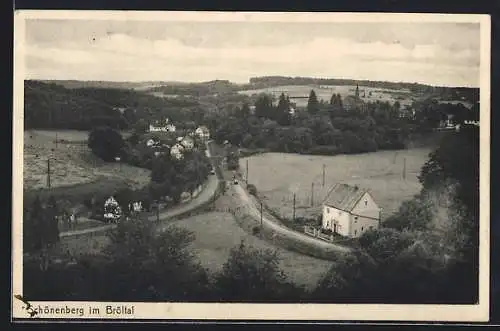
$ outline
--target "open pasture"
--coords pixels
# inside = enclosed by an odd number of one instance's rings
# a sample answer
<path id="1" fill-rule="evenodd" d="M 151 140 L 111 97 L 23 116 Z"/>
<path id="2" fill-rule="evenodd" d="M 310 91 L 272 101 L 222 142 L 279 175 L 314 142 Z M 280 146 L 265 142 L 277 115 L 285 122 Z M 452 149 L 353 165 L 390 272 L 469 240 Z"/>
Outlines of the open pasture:
<path id="1" fill-rule="evenodd" d="M 287 86 L 279 86 L 262 89 L 239 91 L 239 93 L 251 96 L 252 94 L 267 93 L 272 94 L 277 100 L 280 94 L 284 93 L 290 97 L 292 102 L 295 102 L 298 107 L 305 107 L 307 104 L 307 98 L 298 99 L 294 99 L 294 97 L 308 97 L 311 90 L 314 89 L 319 101 L 329 102 L 333 93 L 340 94 L 342 98 L 355 95 L 356 86 L 350 85 L 340 85 L 336 86 L 332 85 L 291 85 Z M 359 86 L 360 96 L 364 102 L 387 101 L 391 104 L 398 100 L 402 106 L 411 104 L 413 100 L 412 94 L 407 90 L 396 90 Z"/>
<path id="2" fill-rule="evenodd" d="M 258 238 L 243 230 L 230 213 L 218 212 L 211 212 L 175 221 L 173 224 L 177 226 L 186 228 L 194 233 L 196 237 L 191 246 L 196 254 L 202 265 L 211 272 L 216 272 L 220 271 L 223 265 L 227 261 L 231 248 L 237 248 L 242 239 L 246 245 L 258 249 L 269 249 L 277 251 L 281 260 L 280 266 L 290 280 L 310 288 L 316 285 L 321 277 L 335 262 L 322 260 L 283 249 Z M 223 197 L 217 201 L 218 205 L 222 204 L 230 202 L 227 197 Z"/>
<path id="3" fill-rule="evenodd" d="M 383 219 L 395 212 L 402 202 L 411 198 L 420 191 L 421 187 L 417 177 L 431 150 L 427 148 L 416 148 L 407 150 L 385 151 L 354 155 L 317 156 L 277 153 L 260 154 L 240 159 L 241 173 L 246 174 L 246 160 L 248 160 L 248 182 L 256 185 L 259 196 L 267 206 L 286 218 L 292 218 L 293 212 L 293 197 L 295 192 L 296 217 L 313 217 L 321 214 L 321 206 L 330 188 L 337 183 L 343 183 L 369 190 L 381 208 Z M 323 164 L 325 171 L 325 180 L 323 186 Z"/>
<path id="4" fill-rule="evenodd" d="M 24 136 L 23 175 L 25 189 L 35 189 L 47 187 L 47 175 L 48 167 L 47 160 L 50 159 L 50 175 L 51 187 L 69 186 L 94 182 L 102 178 L 109 178 L 115 180 L 122 180 L 128 183 L 133 187 L 141 187 L 148 183 L 150 178 L 150 171 L 148 170 L 123 164 L 111 163 L 106 163 L 94 156 L 86 145 L 87 132 L 70 130 L 62 131 L 34 131 L 25 131 Z M 56 132 L 59 143 L 55 143 Z"/>

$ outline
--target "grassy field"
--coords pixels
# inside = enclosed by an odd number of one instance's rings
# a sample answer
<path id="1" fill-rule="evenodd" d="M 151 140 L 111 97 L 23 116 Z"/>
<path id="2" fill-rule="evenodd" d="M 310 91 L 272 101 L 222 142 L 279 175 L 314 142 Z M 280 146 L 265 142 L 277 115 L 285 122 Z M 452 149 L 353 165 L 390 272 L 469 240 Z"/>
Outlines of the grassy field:
<path id="1" fill-rule="evenodd" d="M 23 165 L 24 189 L 35 189 L 47 187 L 47 161 L 50 157 L 51 187 L 71 186 L 96 182 L 106 179 L 122 181 L 133 187 L 141 187 L 148 183 L 150 178 L 150 170 L 143 169 L 123 164 L 105 163 L 93 156 L 86 144 L 88 132 L 68 130 L 64 131 L 25 131 L 24 136 L 24 160 Z M 56 132 L 59 143 L 55 143 Z"/>
<path id="2" fill-rule="evenodd" d="M 279 248 L 244 231 L 235 221 L 232 215 L 228 213 L 212 212 L 181 220 L 173 223 L 178 226 L 186 228 L 194 232 L 196 238 L 192 245 L 192 247 L 203 266 L 212 272 L 220 271 L 223 265 L 227 261 L 231 249 L 238 246 L 242 240 L 249 246 L 259 249 L 268 249 L 277 250 L 281 259 L 281 267 L 290 280 L 302 285 L 308 286 L 314 286 L 323 274 L 334 263 L 332 262 L 318 259 Z"/>
<path id="3" fill-rule="evenodd" d="M 421 187 L 417 177 L 423 164 L 427 161 L 430 148 L 416 148 L 407 150 L 393 151 L 382 151 L 357 155 L 315 156 L 291 154 L 273 153 L 262 154 L 240 159 L 241 172 L 245 174 L 246 160 L 249 160 L 248 179 L 249 183 L 256 185 L 259 195 L 269 207 L 280 212 L 283 216 L 291 218 L 293 213 L 293 194 L 296 193 L 296 216 L 315 216 L 321 214 L 321 204 L 330 188 L 336 183 L 342 183 L 359 186 L 370 191 L 382 210 L 383 219 L 397 210 L 403 201 L 409 199 L 420 191 Z M 323 164 L 325 168 L 325 184 L 323 187 Z M 406 178 L 403 178 L 403 171 L 406 162 Z"/>
<path id="4" fill-rule="evenodd" d="M 337 86 L 322 85 L 318 86 L 314 85 L 290 85 L 288 86 L 279 86 L 256 90 L 250 90 L 240 91 L 239 93 L 251 96 L 252 94 L 267 93 L 272 93 L 277 99 L 282 92 L 289 95 L 293 102 L 296 102 L 298 107 L 305 107 L 307 104 L 307 99 L 293 99 L 293 97 L 308 96 L 311 90 L 313 88 L 319 100 L 329 102 L 333 93 L 340 94 L 344 98 L 350 95 L 354 97 L 356 86 L 349 85 Z M 394 90 L 361 86 L 359 86 L 360 94 L 361 99 L 367 102 L 371 101 L 374 102 L 378 100 L 393 103 L 398 100 L 402 106 L 411 104 L 413 96 L 408 90 Z"/>

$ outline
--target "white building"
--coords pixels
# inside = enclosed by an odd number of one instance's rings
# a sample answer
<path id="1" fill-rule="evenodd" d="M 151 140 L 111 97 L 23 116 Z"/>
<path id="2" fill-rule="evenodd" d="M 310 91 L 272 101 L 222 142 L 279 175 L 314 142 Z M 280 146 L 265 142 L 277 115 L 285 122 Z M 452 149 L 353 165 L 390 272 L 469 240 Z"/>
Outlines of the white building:
<path id="1" fill-rule="evenodd" d="M 195 133 L 201 138 L 199 139 L 205 140 L 205 141 L 210 139 L 210 134 L 209 129 L 205 126 L 199 126 L 195 131 Z"/>
<path id="2" fill-rule="evenodd" d="M 112 196 L 105 201 L 104 206 L 104 219 L 109 222 L 116 222 L 121 216 L 122 212 L 120 207 L 118 203 L 115 198 Z"/>
<path id="3" fill-rule="evenodd" d="M 170 149 L 170 153 L 172 157 L 179 160 L 183 158 L 183 154 L 184 148 L 181 144 L 176 144 Z"/>
<path id="4" fill-rule="evenodd" d="M 164 123 L 161 123 L 149 124 L 149 132 L 175 132 L 176 130 L 176 126 L 171 123 L 170 123 L 169 119 L 165 119 Z"/>
<path id="5" fill-rule="evenodd" d="M 190 150 L 194 148 L 194 140 L 192 138 L 188 137 L 184 137 L 180 142 L 180 143 L 186 150 Z"/>
<path id="6" fill-rule="evenodd" d="M 348 237 L 358 237 L 366 231 L 370 229 L 377 229 L 380 224 L 380 216 L 381 210 L 376 203 L 368 191 L 359 188 L 355 186 L 351 186 L 344 184 L 336 184 L 329 192 L 323 203 L 323 216 L 322 225 L 323 229 L 328 229 L 335 233 Z"/>

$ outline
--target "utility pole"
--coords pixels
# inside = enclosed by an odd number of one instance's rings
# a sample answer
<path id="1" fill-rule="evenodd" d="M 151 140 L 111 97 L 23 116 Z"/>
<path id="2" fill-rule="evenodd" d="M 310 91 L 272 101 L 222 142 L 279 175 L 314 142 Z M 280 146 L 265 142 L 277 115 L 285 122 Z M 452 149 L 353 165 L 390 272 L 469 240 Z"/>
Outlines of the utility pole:
<path id="1" fill-rule="evenodd" d="M 50 173 L 50 159 L 47 159 L 47 187 L 50 188 L 51 188 Z"/>
<path id="2" fill-rule="evenodd" d="M 322 187 L 326 186 L 325 185 L 325 164 L 323 164 L 322 179 Z"/>
<path id="3" fill-rule="evenodd" d="M 261 200 L 260 205 L 260 225 L 262 229 L 263 226 L 263 204 Z"/>
<path id="4" fill-rule="evenodd" d="M 296 193 L 294 193 L 293 196 L 293 218 L 292 216 L 293 221 L 295 221 L 295 217 L 296 201 Z"/>
<path id="5" fill-rule="evenodd" d="M 311 206 L 315 205 L 314 204 L 314 181 L 311 185 Z"/>
<path id="6" fill-rule="evenodd" d="M 404 158 L 403 171 L 403 179 L 406 179 L 406 157 Z"/>
<path id="7" fill-rule="evenodd" d="M 55 146 L 57 150 L 58 147 L 58 134 L 56 130 L 55 137 Z"/>
<path id="8" fill-rule="evenodd" d="M 160 207 L 159 205 L 159 201 L 157 202 L 156 211 L 156 218 L 158 224 L 160 222 L 159 211 Z"/>
<path id="9" fill-rule="evenodd" d="M 248 184 L 248 180 L 249 166 L 249 162 L 247 158 L 246 163 L 246 175 L 245 177 L 246 181 L 247 186 Z"/>

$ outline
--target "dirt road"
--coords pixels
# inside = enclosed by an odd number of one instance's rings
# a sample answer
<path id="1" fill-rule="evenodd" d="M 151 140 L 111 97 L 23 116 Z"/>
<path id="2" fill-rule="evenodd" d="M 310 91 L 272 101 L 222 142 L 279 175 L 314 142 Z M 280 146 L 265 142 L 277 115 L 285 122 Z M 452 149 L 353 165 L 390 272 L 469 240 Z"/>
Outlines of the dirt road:
<path id="1" fill-rule="evenodd" d="M 262 225 L 273 230 L 274 232 L 295 240 L 303 242 L 303 243 L 326 249 L 334 249 L 340 252 L 348 252 L 352 250 L 348 247 L 342 246 L 320 240 L 292 230 L 280 224 L 278 220 L 274 219 L 271 215 L 263 212 L 262 219 Z M 261 217 L 260 208 L 256 206 L 250 195 L 238 184 L 233 186 L 234 190 L 243 203 L 247 206 L 246 210 L 256 219 L 260 221 Z"/>
<path id="2" fill-rule="evenodd" d="M 159 213 L 159 217 L 155 215 L 149 216 L 147 219 L 151 221 L 155 221 L 159 218 L 160 221 L 172 218 L 178 217 L 178 216 L 195 209 L 211 201 L 215 195 L 219 184 L 219 180 L 216 175 L 209 175 L 204 189 L 194 198 L 185 203 L 173 207 L 165 211 Z M 68 231 L 60 233 L 60 237 L 66 237 L 102 232 L 117 226 L 113 224 L 87 229 Z M 209 151 L 209 157 L 211 157 L 210 150 Z"/>

